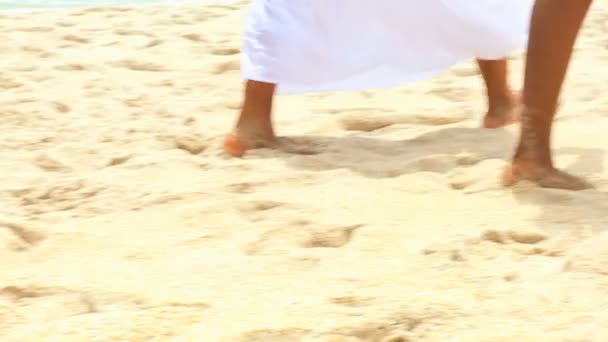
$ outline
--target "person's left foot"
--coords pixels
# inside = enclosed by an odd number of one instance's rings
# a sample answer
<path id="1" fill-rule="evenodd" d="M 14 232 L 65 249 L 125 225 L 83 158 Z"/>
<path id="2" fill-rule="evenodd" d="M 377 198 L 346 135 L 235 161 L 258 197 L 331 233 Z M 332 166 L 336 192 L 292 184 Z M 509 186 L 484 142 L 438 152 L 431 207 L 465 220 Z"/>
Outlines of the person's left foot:
<path id="1" fill-rule="evenodd" d="M 503 127 L 520 121 L 520 111 L 521 101 L 519 93 L 513 93 L 508 99 L 499 105 L 494 105 L 490 107 L 483 121 L 483 127 L 491 129 Z"/>

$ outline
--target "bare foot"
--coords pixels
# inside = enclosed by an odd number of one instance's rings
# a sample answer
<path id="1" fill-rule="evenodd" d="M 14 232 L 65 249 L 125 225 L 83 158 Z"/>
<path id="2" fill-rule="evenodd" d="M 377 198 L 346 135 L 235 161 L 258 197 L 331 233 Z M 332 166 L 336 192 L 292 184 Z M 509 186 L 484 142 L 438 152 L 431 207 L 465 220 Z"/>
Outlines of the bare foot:
<path id="1" fill-rule="evenodd" d="M 321 147 L 318 143 L 312 142 L 305 139 L 298 139 L 281 137 L 277 137 L 273 135 L 248 135 L 241 131 L 236 130 L 224 137 L 224 151 L 234 157 L 241 157 L 249 150 L 261 148 L 270 148 L 293 154 L 308 155 L 318 154 Z"/>
<path id="2" fill-rule="evenodd" d="M 523 180 L 531 181 L 544 188 L 548 188 L 568 190 L 575 190 L 575 191 L 593 188 L 592 185 L 582 178 L 571 175 L 563 171 L 553 168 L 540 167 L 531 163 L 522 162 L 518 161 L 514 161 L 505 168 L 502 177 L 503 186 L 509 187 Z"/>
<path id="3" fill-rule="evenodd" d="M 262 134 L 259 132 L 243 130 L 244 129 L 237 129 L 225 136 L 223 144 L 224 151 L 234 157 L 242 157 L 249 149 L 264 148 L 272 148 L 278 146 L 278 141 L 272 132 L 267 132 Z"/>
<path id="4" fill-rule="evenodd" d="M 491 129 L 506 126 L 520 121 L 520 112 L 521 98 L 519 93 L 513 93 L 509 100 L 506 103 L 499 106 L 491 107 L 490 108 L 483 121 L 483 127 Z"/>

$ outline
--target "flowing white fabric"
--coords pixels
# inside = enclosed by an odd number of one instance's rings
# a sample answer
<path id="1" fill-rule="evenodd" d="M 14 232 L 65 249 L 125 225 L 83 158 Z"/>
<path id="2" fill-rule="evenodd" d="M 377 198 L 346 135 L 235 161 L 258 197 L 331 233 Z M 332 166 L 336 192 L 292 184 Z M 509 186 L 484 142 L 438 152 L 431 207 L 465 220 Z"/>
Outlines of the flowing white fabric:
<path id="1" fill-rule="evenodd" d="M 473 58 L 500 59 L 517 49 L 525 47 L 534 0 L 252 0 L 244 27 L 241 67 L 242 76 L 246 79 L 278 84 L 277 93 L 294 93 L 355 90 L 392 87 L 430 77 L 459 63 Z"/>

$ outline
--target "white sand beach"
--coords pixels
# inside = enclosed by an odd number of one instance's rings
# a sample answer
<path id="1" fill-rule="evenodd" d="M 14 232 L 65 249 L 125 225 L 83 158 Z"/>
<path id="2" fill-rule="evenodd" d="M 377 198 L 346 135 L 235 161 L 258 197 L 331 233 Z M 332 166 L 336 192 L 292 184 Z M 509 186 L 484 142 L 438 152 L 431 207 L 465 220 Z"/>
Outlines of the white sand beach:
<path id="1" fill-rule="evenodd" d="M 0 175 L 0 342 L 176 341 L 353 342 L 442 341 L 490 342 L 523 341 L 608 341 L 608 98 L 604 93 L 608 78 L 608 2 L 596 0 L 578 44 L 555 127 L 554 143 L 557 166 L 588 178 L 597 189 L 577 192 L 540 189 L 524 182 L 510 189 L 500 187 L 499 176 L 514 148 L 519 126 L 493 130 L 479 128 L 485 107 L 482 81 L 473 63 L 460 65 L 433 79 L 393 89 L 277 97 L 275 111 L 278 134 L 295 137 L 306 147 L 301 155 L 255 149 L 242 158 L 228 158 L 222 151 L 222 137 L 231 129 L 240 106 L 242 81 L 239 74 L 240 31 L 247 3 L 184 7 L 98 8 L 0 15 Z M 522 55 L 513 56 L 511 83 L 521 86 Z"/>

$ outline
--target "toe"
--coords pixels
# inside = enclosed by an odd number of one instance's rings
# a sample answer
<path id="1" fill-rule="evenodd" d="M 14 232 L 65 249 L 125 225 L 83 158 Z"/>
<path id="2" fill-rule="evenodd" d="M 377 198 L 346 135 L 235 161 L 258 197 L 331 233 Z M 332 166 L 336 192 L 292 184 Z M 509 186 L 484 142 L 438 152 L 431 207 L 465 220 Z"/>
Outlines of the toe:
<path id="1" fill-rule="evenodd" d="M 245 154 L 247 149 L 245 145 L 237 135 L 233 133 L 227 135 L 224 139 L 224 151 L 232 156 L 236 157 L 240 157 Z"/>

